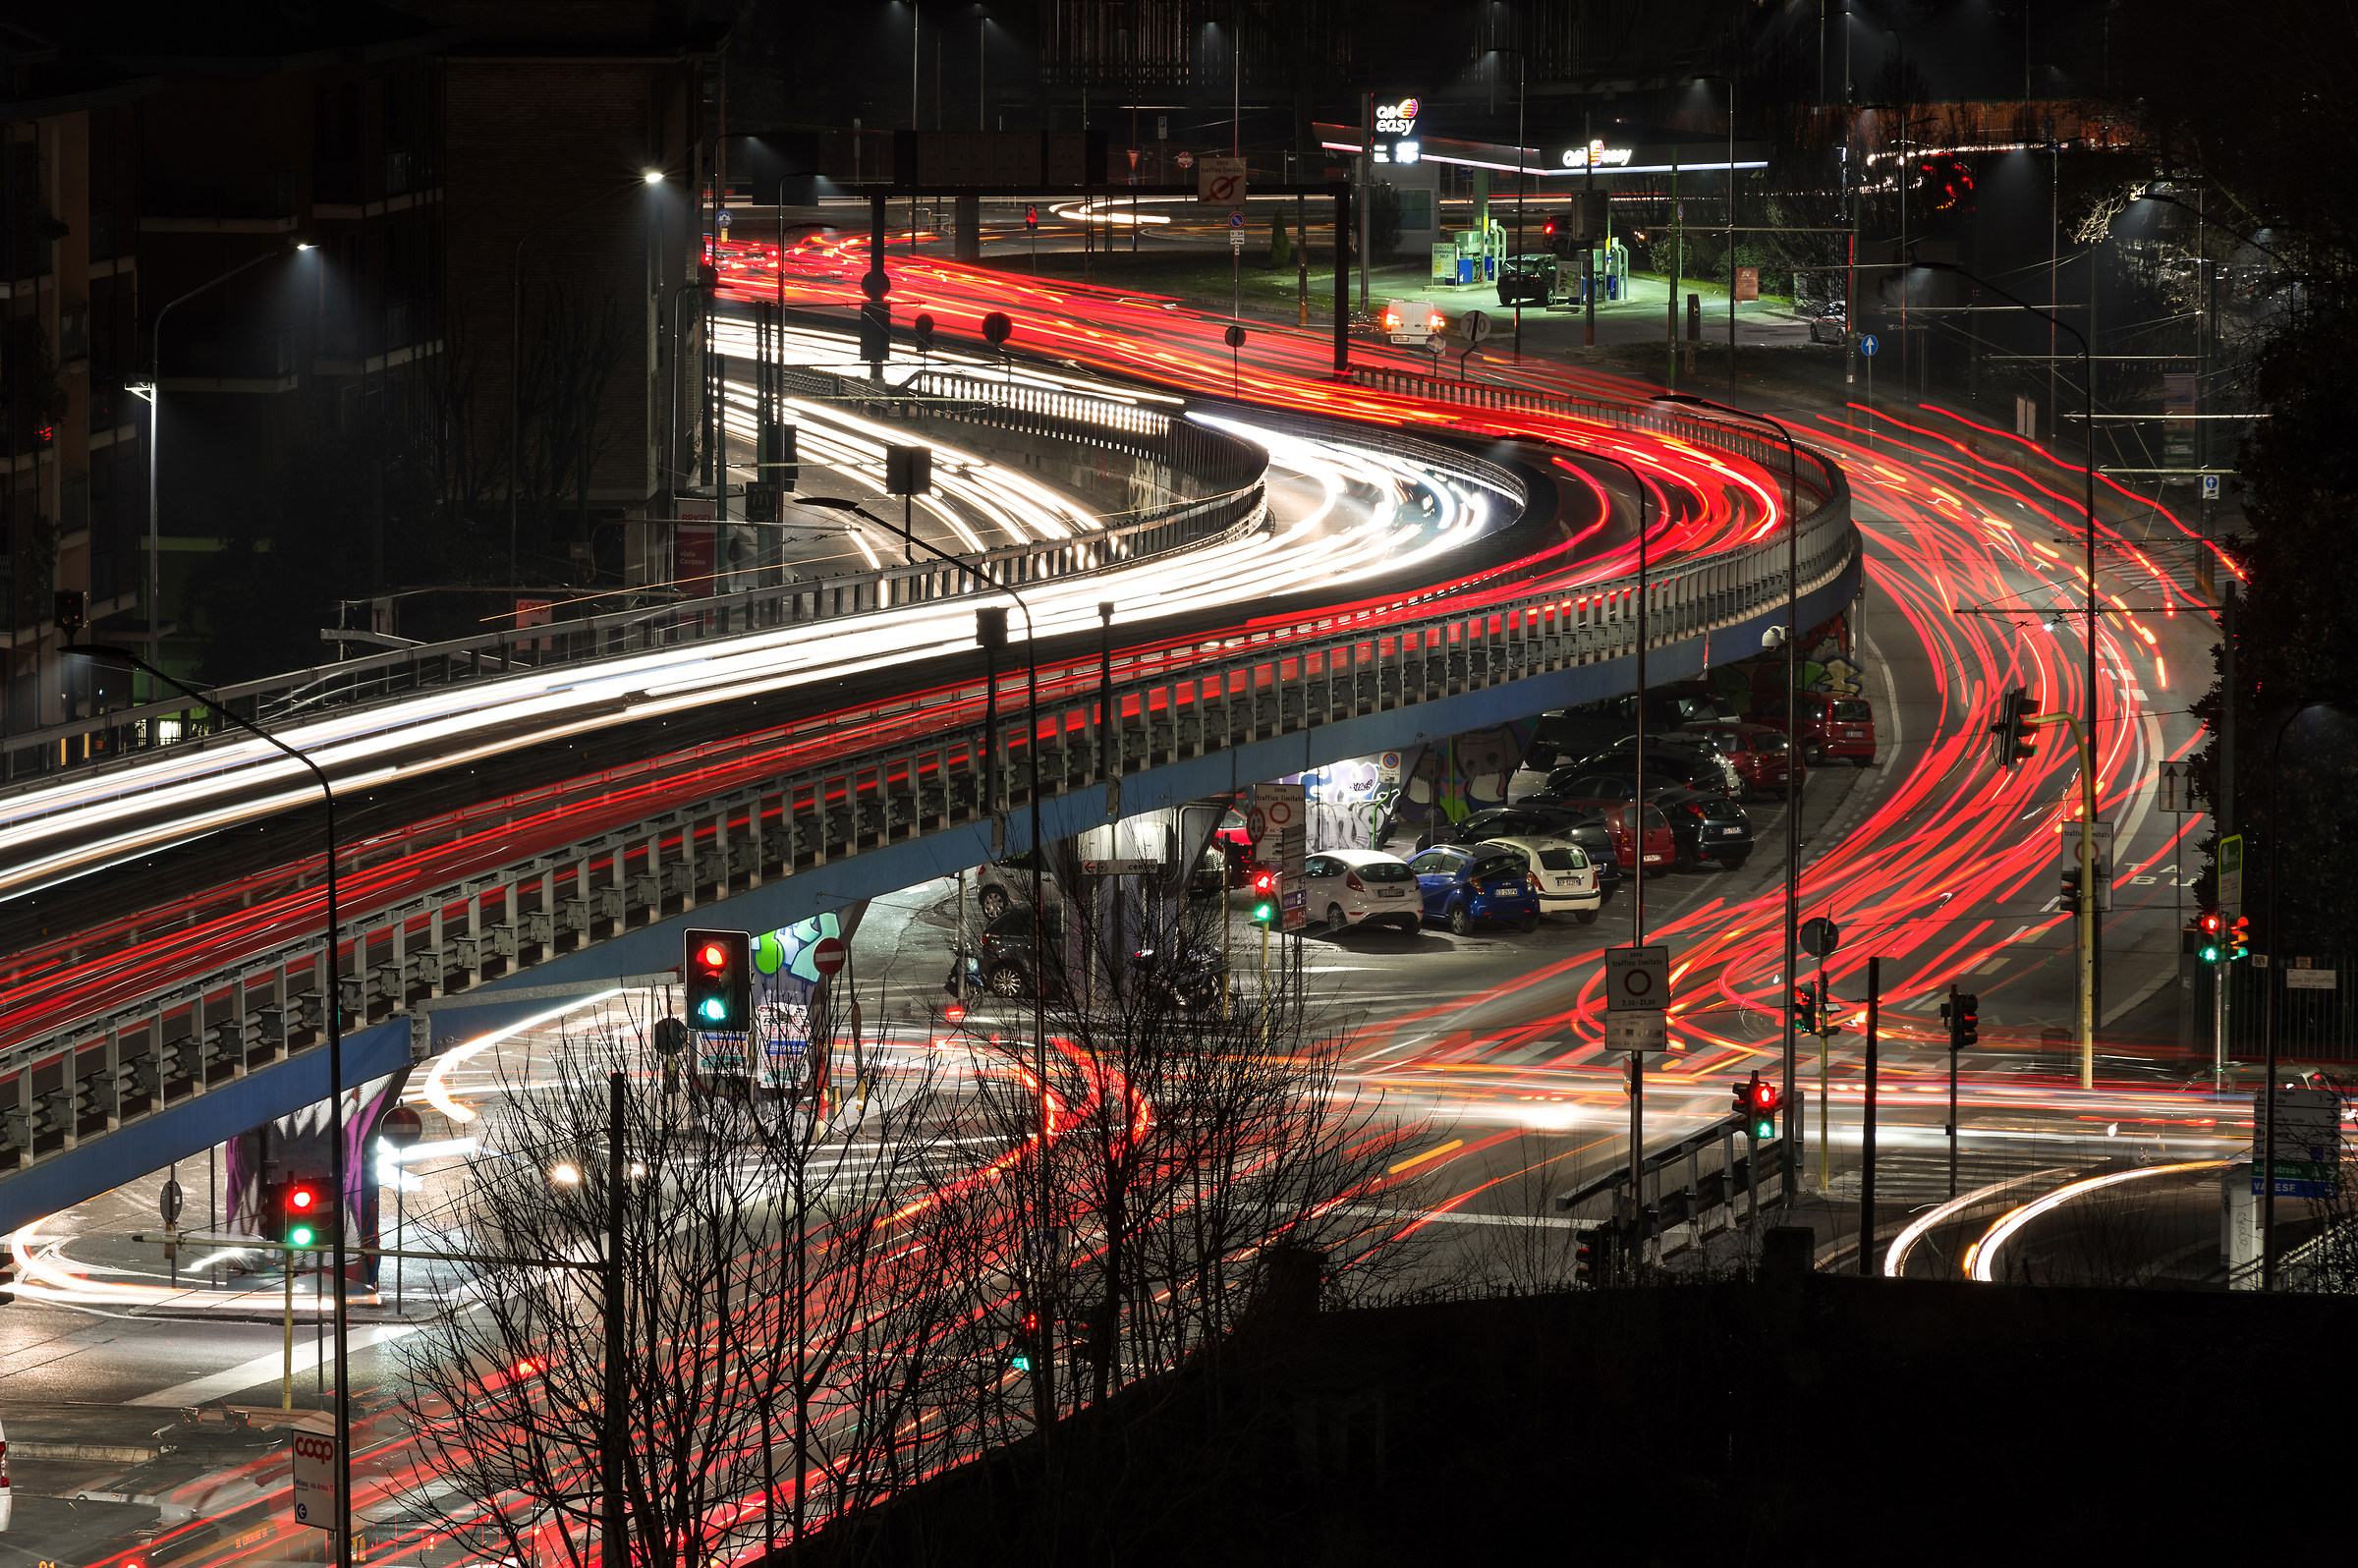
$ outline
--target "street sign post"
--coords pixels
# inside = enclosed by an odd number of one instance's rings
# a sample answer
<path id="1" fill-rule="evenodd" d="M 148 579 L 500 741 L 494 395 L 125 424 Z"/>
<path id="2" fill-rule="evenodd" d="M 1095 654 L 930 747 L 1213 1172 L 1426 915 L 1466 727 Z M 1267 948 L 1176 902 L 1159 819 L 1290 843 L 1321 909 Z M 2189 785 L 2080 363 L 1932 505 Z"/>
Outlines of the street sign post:
<path id="1" fill-rule="evenodd" d="M 1839 928 L 1832 921 L 1823 918 L 1814 918 L 1803 923 L 1799 928 L 1798 941 L 1802 950 L 1812 956 L 1822 958 L 1830 955 L 1838 945 L 1840 934 Z"/>
<path id="2" fill-rule="evenodd" d="M 2218 841 L 2217 865 L 2217 886 L 2218 909 L 2230 923 L 2242 913 L 2243 889 L 2244 843 L 2241 834 L 2224 836 Z"/>
<path id="3" fill-rule="evenodd" d="M 1862 355 L 1871 358 L 1877 353 L 1879 345 L 1877 337 L 1872 334 L 1861 335 L 1858 341 L 1859 350 Z"/>
<path id="4" fill-rule="evenodd" d="M 2274 1092 L 2274 1135 L 2273 1158 L 2268 1162 L 2276 1197 L 2327 1198 L 2337 1193 L 2341 1147 L 2339 1096 L 2330 1090 L 2277 1089 Z M 2267 1106 L 2255 1095 L 2254 1130 L 2264 1127 Z M 2263 1176 L 2256 1151 L 2251 1192 L 2261 1196 Z"/>
<path id="5" fill-rule="evenodd" d="M 1636 948 L 1622 947 L 1605 950 L 1607 1012 L 1652 1012 L 1659 1014 L 1666 1008 L 1669 991 L 1667 946 L 1654 945 Z"/>
<path id="6" fill-rule="evenodd" d="M 2191 813 L 2198 811 L 2193 799 L 2191 762 L 2181 760 L 2160 762 L 2158 770 L 2159 811 L 2171 813 Z"/>
<path id="7" fill-rule="evenodd" d="M 848 948 L 838 937 L 824 937 L 813 948 L 813 967 L 822 977 L 832 977 L 842 970 L 848 957 Z"/>
<path id="8" fill-rule="evenodd" d="M 1142 859 L 1086 860 L 1081 863 L 1083 873 L 1087 875 L 1148 875 L 1157 873 L 1163 865 L 1160 861 Z"/>
<path id="9" fill-rule="evenodd" d="M 1307 924 L 1307 889 L 1304 876 L 1307 854 L 1307 787 L 1300 783 L 1263 783 L 1254 785 L 1252 806 L 1246 820 L 1256 863 L 1279 872 L 1280 908 L 1283 927 L 1295 930 Z"/>
<path id="10" fill-rule="evenodd" d="M 1247 162 L 1242 157 L 1207 157 L 1196 161 L 1200 203 L 1242 207 L 1247 197 Z"/>
<path id="11" fill-rule="evenodd" d="M 299 1431 L 292 1437 L 294 1514 L 298 1523 L 328 1531 L 335 1530 L 335 1443 L 332 1436 Z"/>
<path id="12" fill-rule="evenodd" d="M 1242 251 L 1245 242 L 1244 221 L 1245 216 L 1244 211 L 1240 208 L 1230 212 L 1228 219 L 1230 245 L 1233 251 Z"/>

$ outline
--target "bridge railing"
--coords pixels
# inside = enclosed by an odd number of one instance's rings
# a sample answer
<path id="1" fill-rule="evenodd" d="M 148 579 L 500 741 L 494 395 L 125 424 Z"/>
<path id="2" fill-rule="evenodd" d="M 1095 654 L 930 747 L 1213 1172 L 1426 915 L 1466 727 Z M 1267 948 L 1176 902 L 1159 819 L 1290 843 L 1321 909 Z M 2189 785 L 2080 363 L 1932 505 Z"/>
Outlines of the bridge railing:
<path id="1" fill-rule="evenodd" d="M 1050 406 L 998 384 L 932 373 L 922 390 L 897 391 L 819 372 L 799 372 L 799 379 L 886 417 L 944 420 L 1118 450 L 1161 464 L 1185 493 L 1130 513 L 1111 527 L 962 556 L 972 572 L 930 560 L 819 579 L 767 584 L 695 599 L 670 598 L 578 619 L 491 630 L 434 644 L 391 649 L 218 688 L 214 703 L 264 725 L 535 668 L 568 665 L 982 591 L 974 572 L 1016 586 L 1101 571 L 1248 533 L 1266 525 L 1265 454 L 1246 440 L 1118 399 L 1057 391 Z M 103 766 L 228 730 L 210 706 L 175 697 L 0 738 L 0 782 L 37 779 L 65 769 Z"/>
<path id="2" fill-rule="evenodd" d="M 1441 608 L 1413 593 L 1388 604 L 1257 630 L 1241 641 L 1142 646 L 1115 656 L 1112 706 L 1100 705 L 1100 663 L 1087 655 L 1039 669 L 1040 729 L 1028 728 L 1021 668 L 1000 675 L 997 730 L 985 736 L 985 694 L 980 680 L 871 714 L 897 738 L 773 774 L 674 810 L 599 824 L 578 805 L 555 805 L 443 856 L 445 884 L 348 916 L 342 947 L 340 998 L 351 1027 L 404 1013 L 414 997 L 463 992 L 740 893 L 931 833 L 989 822 L 996 840 L 1031 801 L 1106 787 L 1133 773 L 1635 653 L 1641 590 L 1633 577 L 1540 592 L 1502 571 L 1488 603 L 1468 588 Z M 24 1033 L 0 1050 L 0 1172 L 20 1168 L 303 1050 L 318 1037 L 330 972 L 325 942 L 311 937 L 249 955 L 233 969 L 185 976 L 141 994 L 80 1004 L 72 1026 Z M 1666 646 L 1769 613 L 1786 601 L 1784 537 L 1651 571 L 1643 588 L 1648 646 Z M 1831 496 L 1801 524 L 1797 592 L 1806 597 L 1856 577 L 1859 549 L 1841 475 L 1828 468 Z M 1398 435 L 1387 447 L 1446 454 L 1451 467 L 1519 499 L 1528 495 L 1516 472 Z M 780 753 L 822 745 L 841 717 L 827 714 L 780 737 Z"/>
<path id="3" fill-rule="evenodd" d="M 1538 393 L 1516 387 L 1436 376 L 1362 364 L 1352 371 L 1357 384 L 1367 388 L 1472 408 L 1539 413 L 1600 423 L 1621 430 L 1712 446 L 1752 459 L 1776 477 L 1786 476 L 1790 456 L 1804 514 L 1833 499 L 1842 484 L 1831 461 L 1799 442 L 1793 452 L 1758 425 L 1674 405 L 1612 403 Z"/>

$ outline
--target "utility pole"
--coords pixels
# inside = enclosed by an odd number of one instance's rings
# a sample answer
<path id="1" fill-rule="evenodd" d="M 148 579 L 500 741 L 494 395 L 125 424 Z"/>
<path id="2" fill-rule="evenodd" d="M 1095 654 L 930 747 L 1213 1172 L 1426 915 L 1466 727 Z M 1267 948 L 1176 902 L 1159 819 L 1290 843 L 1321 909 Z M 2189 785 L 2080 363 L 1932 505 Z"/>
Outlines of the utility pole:
<path id="1" fill-rule="evenodd" d="M 2223 580 L 2221 603 L 2222 692 L 2219 725 L 2219 777 L 2215 825 L 2217 837 L 2222 841 L 2237 832 L 2235 806 L 2235 719 L 2239 689 L 2237 682 L 2237 590 L 2231 574 Z M 2231 1020 L 2229 985 L 2232 972 L 2231 963 L 2223 956 L 2214 963 L 2214 1014 L 2215 1087 L 2224 1091 L 2228 1042 Z"/>
<path id="2" fill-rule="evenodd" d="M 1876 1109 L 1880 993 L 1880 957 L 1868 957 L 1868 988 L 1865 1044 L 1865 1090 L 1862 1123 L 1862 1174 L 1857 1272 L 1863 1277 L 1871 1274 L 1875 1217 Z"/>

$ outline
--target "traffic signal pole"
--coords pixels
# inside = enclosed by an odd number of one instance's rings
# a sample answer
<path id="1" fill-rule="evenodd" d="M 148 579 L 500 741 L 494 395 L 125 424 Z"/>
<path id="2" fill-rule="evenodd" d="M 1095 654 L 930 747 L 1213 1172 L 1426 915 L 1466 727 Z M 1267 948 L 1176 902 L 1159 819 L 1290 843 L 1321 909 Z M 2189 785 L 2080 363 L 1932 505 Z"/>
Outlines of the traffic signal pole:
<path id="1" fill-rule="evenodd" d="M 2095 1008 L 2096 1004 L 2095 972 L 2096 917 L 2099 901 L 2095 878 L 2094 824 L 2096 810 L 2094 761 L 2088 734 L 2075 714 L 2057 713 L 2041 715 L 2016 714 L 2011 722 L 2017 729 L 2068 724 L 2074 738 L 2079 762 L 2082 794 L 2078 902 L 2077 1002 L 2080 1053 L 2080 1088 L 2093 1089 Z M 2001 742 L 2010 749 L 2013 738 L 2001 735 Z"/>

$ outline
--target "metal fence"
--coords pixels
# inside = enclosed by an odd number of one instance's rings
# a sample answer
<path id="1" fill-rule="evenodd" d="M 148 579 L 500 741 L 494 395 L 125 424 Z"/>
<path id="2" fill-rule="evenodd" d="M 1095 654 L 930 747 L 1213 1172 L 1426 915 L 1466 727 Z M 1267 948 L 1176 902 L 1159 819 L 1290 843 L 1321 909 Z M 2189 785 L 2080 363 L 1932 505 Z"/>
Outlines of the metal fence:
<path id="1" fill-rule="evenodd" d="M 812 581 L 766 586 L 691 600 L 674 599 L 523 629 L 504 627 L 457 640 L 383 651 L 219 688 L 212 695 L 218 704 L 263 724 L 533 668 L 577 663 L 984 590 L 972 574 L 931 561 Z M 1151 508 L 1117 527 L 961 557 L 982 573 L 1014 586 L 1107 570 L 1170 552 L 1218 542 L 1266 525 L 1265 453 L 1248 441 L 1120 400 L 1057 391 L 1052 400 L 1011 396 L 1002 384 L 931 373 L 925 393 L 904 394 L 821 372 L 798 372 L 798 378 L 887 418 L 941 419 L 1123 451 L 1192 475 L 1205 493 Z M 165 747 L 201 740 L 225 728 L 208 707 L 176 698 L 108 711 L 0 740 L 0 782 L 46 778 L 64 769 L 101 767 Z"/>
<path id="2" fill-rule="evenodd" d="M 1363 387 L 1455 405 L 1502 411 L 1531 412 L 1605 424 L 1617 429 L 1716 447 L 1751 459 L 1777 476 L 1787 474 L 1789 457 L 1801 495 L 1797 506 L 1806 512 L 1832 499 L 1841 485 L 1833 464 L 1815 450 L 1798 443 L 1790 454 L 1782 441 L 1764 435 L 1761 427 L 1730 417 L 1717 418 L 1669 405 L 1608 403 L 1543 394 L 1491 383 L 1459 380 L 1380 367 L 1354 366 L 1354 379 Z"/>
<path id="3" fill-rule="evenodd" d="M 574 807 L 517 818 L 439 857 L 443 885 L 346 915 L 341 1001 L 353 1026 L 402 1013 L 413 998 L 464 991 L 739 893 L 937 831 L 1007 819 L 1030 802 L 1100 787 L 1140 770 L 1635 653 L 1639 585 L 1626 577 L 1574 591 L 1504 591 L 1481 607 L 1436 609 L 1416 593 L 1379 608 L 1256 630 L 1245 640 L 1146 648 L 1115 657 L 1113 706 L 1100 706 L 1098 660 L 1088 655 L 1039 670 L 1041 729 L 1027 728 L 1021 669 L 1001 675 L 998 729 L 985 741 L 981 681 L 896 712 L 897 739 L 831 755 L 665 811 L 633 804 L 634 819 L 601 827 Z M 314 938 L 253 953 L 234 969 L 145 979 L 140 994 L 79 995 L 71 1025 L 26 1027 L 0 1053 L 0 1171 L 19 1168 L 283 1058 L 317 1038 L 328 981 L 327 948 Z M 1649 646 L 1668 645 L 1762 615 L 1784 601 L 1786 543 L 1782 536 L 1651 573 L 1645 587 Z M 1857 570 L 1857 541 L 1840 474 L 1827 468 L 1831 495 L 1801 526 L 1799 593 L 1815 593 Z M 787 731 L 780 755 L 828 754 L 841 715 L 820 715 Z M 1450 452 L 1452 466 L 1520 499 L 1526 490 L 1514 471 Z M 1406 436 L 1386 436 L 1387 448 L 1439 451 Z"/>

